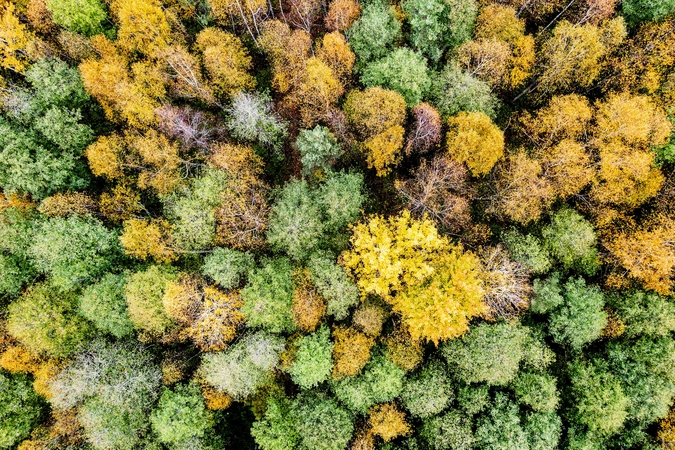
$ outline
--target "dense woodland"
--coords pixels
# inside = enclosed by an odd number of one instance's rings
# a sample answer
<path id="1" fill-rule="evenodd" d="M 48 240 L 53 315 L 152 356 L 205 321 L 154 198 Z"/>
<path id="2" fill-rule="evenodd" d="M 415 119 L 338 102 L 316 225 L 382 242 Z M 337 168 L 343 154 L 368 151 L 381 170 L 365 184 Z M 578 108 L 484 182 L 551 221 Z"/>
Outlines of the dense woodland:
<path id="1" fill-rule="evenodd" d="M 0 449 L 191 450 L 424 450 L 669 449 L 675 446 L 675 0 L 326 0 L 0 0 Z"/>

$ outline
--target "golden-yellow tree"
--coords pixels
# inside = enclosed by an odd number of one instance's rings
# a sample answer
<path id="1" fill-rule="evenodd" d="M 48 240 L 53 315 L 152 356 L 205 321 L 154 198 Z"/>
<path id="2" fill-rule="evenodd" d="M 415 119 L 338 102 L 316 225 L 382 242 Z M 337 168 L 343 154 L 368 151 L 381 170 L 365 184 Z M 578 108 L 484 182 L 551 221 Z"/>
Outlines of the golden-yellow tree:
<path id="1" fill-rule="evenodd" d="M 491 120 L 488 116 L 481 112 L 460 112 L 457 116 L 451 117 L 448 121 L 449 130 L 446 137 L 448 154 L 454 159 L 466 163 L 473 176 L 480 176 L 489 173 L 498 160 L 503 156 L 504 148 L 504 134 Z"/>
<path id="2" fill-rule="evenodd" d="M 164 219 L 129 219 L 124 222 L 124 227 L 119 239 L 124 249 L 126 254 L 140 259 L 145 260 L 150 257 L 160 263 L 168 263 L 177 259 L 177 255 L 172 246 L 171 233 L 171 225 Z"/>
<path id="3" fill-rule="evenodd" d="M 30 59 L 27 50 L 34 37 L 26 25 L 21 22 L 17 15 L 15 4 L 12 2 L 3 2 L 0 6 L 0 67 L 14 71 L 22 74 L 27 67 Z"/>
<path id="4" fill-rule="evenodd" d="M 287 24 L 278 20 L 270 20 L 261 25 L 262 33 L 259 40 L 260 45 L 266 54 L 271 66 L 273 76 L 272 81 L 273 86 L 277 92 L 284 94 L 297 84 L 304 74 L 304 66 L 310 54 L 311 44 L 311 37 L 306 31 L 297 29 L 291 30 Z"/>

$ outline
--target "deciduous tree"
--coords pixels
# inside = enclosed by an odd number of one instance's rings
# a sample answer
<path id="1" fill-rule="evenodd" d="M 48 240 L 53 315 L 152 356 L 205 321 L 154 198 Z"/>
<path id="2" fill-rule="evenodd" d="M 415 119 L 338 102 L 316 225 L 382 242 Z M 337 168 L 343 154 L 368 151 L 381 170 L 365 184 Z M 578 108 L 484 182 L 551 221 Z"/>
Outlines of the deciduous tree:
<path id="1" fill-rule="evenodd" d="M 462 112 L 448 120 L 449 130 L 446 137 L 447 151 L 452 158 L 461 162 L 465 162 L 474 176 L 486 175 L 503 155 L 504 147 L 504 139 L 503 132 L 492 122 L 488 116 L 482 113 Z"/>

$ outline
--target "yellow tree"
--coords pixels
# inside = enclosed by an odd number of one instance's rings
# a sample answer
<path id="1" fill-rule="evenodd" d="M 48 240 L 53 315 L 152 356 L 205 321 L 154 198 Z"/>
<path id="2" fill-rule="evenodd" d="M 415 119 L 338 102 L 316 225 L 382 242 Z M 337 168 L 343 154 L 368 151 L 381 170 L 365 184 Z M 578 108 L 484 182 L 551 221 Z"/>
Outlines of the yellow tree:
<path id="1" fill-rule="evenodd" d="M 173 38 L 169 21 L 161 3 L 157 0 L 114 0 L 111 4 L 111 9 L 119 27 L 117 33 L 117 42 L 126 50 L 130 52 L 135 51 L 150 55 L 154 55 L 172 42 Z"/>
<path id="2" fill-rule="evenodd" d="M 561 141 L 557 144 L 545 150 L 541 153 L 544 175 L 551 183 L 552 188 L 559 197 L 564 198 L 577 194 L 595 180 L 596 175 L 595 164 L 587 150 L 584 144 L 568 139 Z"/>
<path id="3" fill-rule="evenodd" d="M 332 334 L 334 344 L 332 354 L 334 362 L 332 378 L 336 380 L 349 376 L 355 376 L 360 372 L 370 359 L 371 354 L 371 350 L 375 342 L 374 339 L 354 329 L 340 325 L 334 328 Z"/>
<path id="4" fill-rule="evenodd" d="M 140 259 L 145 260 L 149 257 L 160 263 L 170 263 L 178 258 L 172 246 L 171 233 L 171 226 L 165 219 L 152 219 L 148 220 L 138 219 L 130 219 L 125 221 L 122 233 L 119 239 L 126 254 Z"/>
<path id="5" fill-rule="evenodd" d="M 386 443 L 397 437 L 410 434 L 412 430 L 405 418 L 405 413 L 399 410 L 395 403 L 382 404 L 377 405 L 369 409 L 368 414 L 368 423 L 370 427 L 370 431 L 373 435 L 378 436 Z"/>
<path id="6" fill-rule="evenodd" d="M 196 58 L 183 47 L 178 45 L 174 45 L 166 47 L 157 53 L 158 58 L 164 63 L 168 81 L 168 87 L 172 95 L 179 98 L 192 99 L 199 99 L 208 104 L 214 104 L 215 100 L 211 91 L 210 87 L 205 84 L 201 72 L 201 68 Z"/>
<path id="7" fill-rule="evenodd" d="M 404 98 L 397 92 L 383 89 L 379 87 L 372 87 L 362 91 L 351 91 L 347 96 L 344 107 L 347 118 L 359 135 L 363 143 L 362 148 L 365 153 L 369 167 L 376 169 L 378 176 L 386 175 L 400 159 L 400 151 L 403 145 L 404 130 L 403 126 L 406 114 L 406 106 Z"/>
<path id="8" fill-rule="evenodd" d="M 631 278 L 635 279 L 642 283 L 646 289 L 650 289 L 665 295 L 672 295 L 672 278 L 675 267 L 675 222 L 671 217 L 660 215 L 636 230 L 619 232 L 608 236 L 604 243 L 605 247 L 610 251 L 611 255 L 622 267 L 626 269 Z"/>
<path id="9" fill-rule="evenodd" d="M 118 179 L 124 177 L 124 158 L 126 150 L 124 141 L 119 135 L 114 134 L 107 136 L 101 136 L 85 150 L 85 156 L 88 161 L 90 169 L 94 175 L 104 177 L 110 180 Z"/>
<path id="10" fill-rule="evenodd" d="M 226 99 L 243 90 L 253 89 L 255 85 L 255 80 L 249 72 L 252 66 L 252 60 L 239 38 L 234 35 L 213 27 L 209 27 L 203 30 L 197 35 L 195 48 L 201 53 L 203 65 L 218 96 Z"/>
<path id="11" fill-rule="evenodd" d="M 494 39 L 480 39 L 465 42 L 457 50 L 457 61 L 464 70 L 474 76 L 485 81 L 494 87 L 499 87 L 503 82 L 509 80 L 505 76 L 511 53 L 511 47 L 507 42 Z"/>
<path id="12" fill-rule="evenodd" d="M 272 83 L 274 88 L 280 93 L 285 93 L 298 83 L 304 72 L 304 65 L 309 56 L 311 45 L 311 36 L 303 30 L 296 29 L 292 31 L 287 24 L 278 20 L 270 20 L 261 26 L 262 32 L 259 42 L 267 56 L 271 66 L 273 75 Z"/>
<path id="13" fill-rule="evenodd" d="M 345 90 L 331 68 L 318 58 L 312 57 L 307 60 L 303 74 L 298 84 L 285 99 L 289 105 L 299 108 L 301 125 L 306 128 L 310 128 L 329 116 L 330 111 Z"/>
<path id="14" fill-rule="evenodd" d="M 13 2 L 3 2 L 0 6 L 0 67 L 11 70 L 16 72 L 23 73 L 29 62 L 29 57 L 27 52 L 27 48 L 34 38 L 26 26 L 19 19 L 16 14 L 16 9 Z"/>
<path id="15" fill-rule="evenodd" d="M 409 211 L 404 211 L 401 215 L 385 218 L 378 216 L 371 217 L 366 223 L 362 222 L 352 227 L 352 235 L 350 239 L 350 249 L 341 254 L 341 264 L 350 271 L 364 297 L 369 294 L 379 295 L 390 303 L 397 292 L 409 286 L 417 286 L 435 272 L 433 264 L 439 253 L 449 248 L 448 240 L 440 235 L 432 221 L 427 219 L 417 220 L 411 218 Z"/>
<path id="16" fill-rule="evenodd" d="M 355 60 L 355 55 L 351 50 L 343 34 L 336 31 L 325 34 L 319 44 L 317 45 L 316 56 L 333 70 L 334 74 L 343 85 L 349 84 Z"/>
<path id="17" fill-rule="evenodd" d="M 448 120 L 449 130 L 446 137 L 448 154 L 454 159 L 466 163 L 473 176 L 480 176 L 489 173 L 498 160 L 503 156 L 504 148 L 504 136 L 502 131 L 494 124 L 488 116 L 481 112 L 461 112 L 456 116 L 452 117 Z"/>
<path id="18" fill-rule="evenodd" d="M 540 108 L 533 114 L 526 112 L 520 117 L 520 124 L 523 134 L 537 147 L 541 149 L 549 147 L 565 139 L 575 141 L 580 141 L 586 138 L 590 133 L 590 123 L 594 115 L 594 111 L 587 98 L 576 94 L 561 96 L 554 96 L 545 107 Z"/>
<path id="19" fill-rule="evenodd" d="M 240 27 L 244 27 L 255 43 L 258 43 L 257 38 L 261 33 L 261 25 L 268 14 L 268 2 L 264 0 L 209 0 L 209 4 L 213 15 L 218 22 L 225 26 L 229 26 L 233 23 Z"/>
<path id="20" fill-rule="evenodd" d="M 361 10 L 359 2 L 354 0 L 331 0 L 327 13 L 324 20 L 326 29 L 330 31 L 341 31 L 343 32 L 349 29 L 361 14 Z"/>

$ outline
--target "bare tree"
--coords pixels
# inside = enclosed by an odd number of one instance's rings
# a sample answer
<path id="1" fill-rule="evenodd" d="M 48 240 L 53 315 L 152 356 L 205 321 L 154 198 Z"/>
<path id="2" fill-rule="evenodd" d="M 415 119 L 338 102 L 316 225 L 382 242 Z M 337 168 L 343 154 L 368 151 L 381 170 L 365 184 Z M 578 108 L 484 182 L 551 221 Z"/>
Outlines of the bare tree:
<path id="1" fill-rule="evenodd" d="M 510 259 L 508 252 L 499 245 L 495 247 L 482 248 L 480 254 L 484 267 L 483 275 L 485 280 L 486 290 L 484 301 L 490 309 L 484 314 L 485 318 L 491 320 L 514 317 L 524 310 L 528 308 L 530 303 L 531 287 L 529 283 L 529 273 L 523 265 Z"/>

